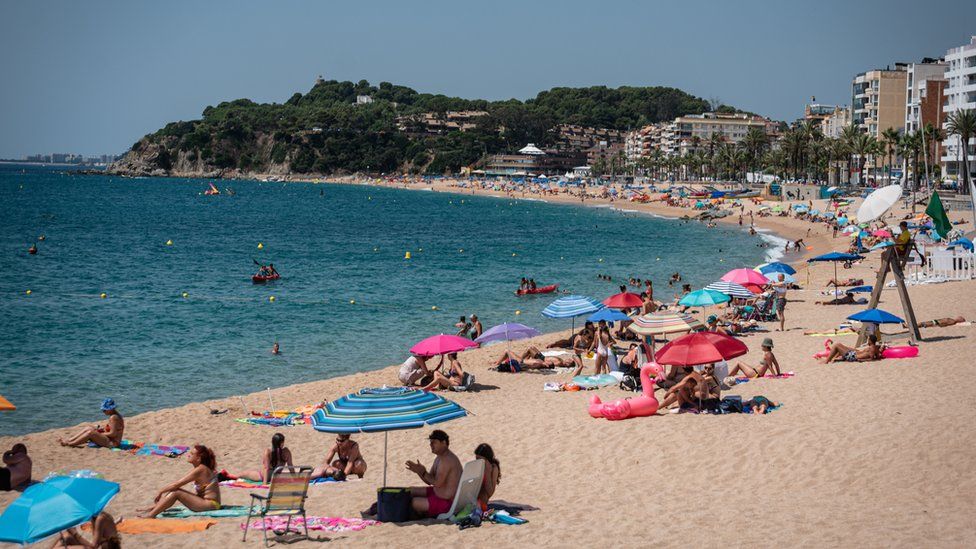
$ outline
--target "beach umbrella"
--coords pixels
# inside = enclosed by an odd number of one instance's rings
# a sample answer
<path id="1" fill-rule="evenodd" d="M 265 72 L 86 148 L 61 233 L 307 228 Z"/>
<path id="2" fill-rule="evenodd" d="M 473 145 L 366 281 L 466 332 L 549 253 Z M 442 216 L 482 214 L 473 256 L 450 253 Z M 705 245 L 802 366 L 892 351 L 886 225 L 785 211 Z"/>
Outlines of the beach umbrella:
<path id="1" fill-rule="evenodd" d="M 837 280 L 837 262 L 845 261 L 844 262 L 864 259 L 864 257 L 860 255 L 838 252 L 831 252 L 826 254 L 825 254 L 809 259 L 808 262 L 832 262 L 834 265 L 834 280 Z"/>
<path id="2" fill-rule="evenodd" d="M 795 283 L 796 281 L 795 277 L 787 273 L 783 272 L 771 272 L 764 275 L 770 283 L 780 282 L 779 275 L 783 275 L 783 282 L 788 283 Z"/>
<path id="3" fill-rule="evenodd" d="M 871 308 L 851 315 L 846 318 L 849 320 L 854 320 L 864 323 L 887 324 L 902 324 L 904 320 L 886 311 L 875 308 Z"/>
<path id="4" fill-rule="evenodd" d="M 119 484 L 95 478 L 55 477 L 43 482 L 29 486 L 19 497 L 10 504 L 0 517 L 0 541 L 23 544 L 34 543 L 55 534 L 88 521 L 99 513 L 119 491 Z"/>
<path id="5" fill-rule="evenodd" d="M 959 238 L 949 243 L 949 246 L 961 246 L 970 252 L 974 251 L 974 245 L 973 241 L 967 238 Z"/>
<path id="6" fill-rule="evenodd" d="M 679 304 L 687 307 L 700 306 L 704 307 L 728 302 L 730 299 L 729 295 L 718 291 L 707 289 L 703 289 L 691 292 L 679 299 Z"/>
<path id="7" fill-rule="evenodd" d="M 835 216 L 836 215 L 832 212 L 827 212 L 823 214 L 823 218 L 824 217 L 828 219 L 833 219 Z"/>
<path id="8" fill-rule="evenodd" d="M 767 284 L 765 277 L 760 273 L 752 269 L 744 268 L 731 270 L 721 277 L 721 281 L 734 282 L 740 284 L 752 284 L 763 285 Z"/>
<path id="9" fill-rule="evenodd" d="M 841 217 L 837 217 L 836 221 L 839 226 L 842 226 L 847 224 L 849 219 L 845 216 L 839 216 Z"/>
<path id="10" fill-rule="evenodd" d="M 846 293 L 869 293 L 873 291 L 873 286 L 869 285 L 864 285 L 858 286 L 846 290 Z"/>
<path id="11" fill-rule="evenodd" d="M 632 332 L 644 336 L 651 336 L 659 334 L 663 334 L 687 332 L 704 328 L 702 323 L 687 313 L 673 312 L 655 312 L 633 318 L 633 323 L 627 327 Z"/>
<path id="12" fill-rule="evenodd" d="M 748 352 L 747 346 L 736 338 L 715 332 L 696 332 L 678 338 L 664 345 L 655 355 L 655 359 L 658 364 L 686 366 L 714 363 L 744 355 Z"/>
<path id="13" fill-rule="evenodd" d="M 809 211 L 810 214 L 814 216 L 817 216 L 821 214 L 821 211 L 818 209 L 813 209 Z"/>
<path id="14" fill-rule="evenodd" d="M 764 291 L 762 287 L 758 285 L 754 284 L 744 284 L 742 286 L 749 290 L 751 293 L 756 294 L 760 294 Z"/>
<path id="15" fill-rule="evenodd" d="M 873 251 L 876 250 L 885 248 L 893 245 L 895 244 L 891 241 L 882 241 L 870 247 L 869 250 Z"/>
<path id="16" fill-rule="evenodd" d="M 589 297 L 577 295 L 571 295 L 556 299 L 541 311 L 541 314 L 549 318 L 573 318 L 572 329 L 575 330 L 575 317 L 586 314 L 592 313 L 604 308 L 604 305 Z"/>
<path id="17" fill-rule="evenodd" d="M 885 229 L 879 229 L 881 230 L 876 230 L 871 233 L 873 236 L 878 237 L 888 238 L 892 237 L 892 233 L 889 230 Z"/>
<path id="18" fill-rule="evenodd" d="M 858 209 L 856 216 L 859 222 L 866 223 L 878 218 L 885 214 L 888 210 L 898 202 L 902 195 L 902 189 L 899 184 L 895 184 L 878 189 L 874 191 L 866 197 Z"/>
<path id="19" fill-rule="evenodd" d="M 459 405 L 434 393 L 403 387 L 382 387 L 378 388 L 366 388 L 327 403 L 325 407 L 317 410 L 312 416 L 313 429 L 321 432 L 341 434 L 384 432 L 384 464 L 383 487 L 387 484 L 387 454 L 388 432 L 393 430 L 414 429 L 447 421 L 468 415 L 466 410 Z"/>
<path id="20" fill-rule="evenodd" d="M 594 322 L 604 321 L 611 322 L 626 320 L 630 320 L 630 317 L 619 310 L 608 307 L 598 311 L 587 318 L 587 321 Z"/>
<path id="21" fill-rule="evenodd" d="M 763 274 L 767 274 L 770 272 L 781 272 L 792 275 L 796 274 L 796 270 L 789 265 L 781 262 L 773 262 L 762 264 L 756 267 L 756 270 Z"/>
<path id="22" fill-rule="evenodd" d="M 0 396 L 0 411 L 12 411 L 16 410 L 16 406 L 14 405 L 8 400 L 1 395 Z"/>
<path id="23" fill-rule="evenodd" d="M 705 286 L 704 290 L 712 290 L 720 292 L 734 298 L 738 298 L 749 299 L 754 297 L 754 294 L 749 290 L 743 286 L 734 282 L 720 281 Z"/>
<path id="24" fill-rule="evenodd" d="M 477 347 L 478 343 L 464 337 L 442 334 L 429 337 L 419 342 L 410 348 L 409 352 L 414 355 L 427 356 L 434 356 L 463 351 L 472 348 Z"/>
<path id="25" fill-rule="evenodd" d="M 637 294 L 629 292 L 622 292 L 606 298 L 602 303 L 607 307 L 618 309 L 638 308 L 643 305 L 643 299 Z"/>
<path id="26" fill-rule="evenodd" d="M 499 341 L 511 341 L 529 338 L 541 335 L 541 332 L 528 326 L 518 323 L 505 323 L 490 328 L 473 341 L 480 344 Z"/>

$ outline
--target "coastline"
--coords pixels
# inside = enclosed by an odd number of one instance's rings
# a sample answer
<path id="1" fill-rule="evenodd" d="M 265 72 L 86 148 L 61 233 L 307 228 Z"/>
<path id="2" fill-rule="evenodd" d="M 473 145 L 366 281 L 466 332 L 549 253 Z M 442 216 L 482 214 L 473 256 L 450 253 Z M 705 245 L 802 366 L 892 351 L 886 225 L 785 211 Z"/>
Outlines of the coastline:
<path id="1" fill-rule="evenodd" d="M 967 526 L 974 506 L 967 495 L 975 483 L 967 473 L 976 463 L 969 450 L 976 437 L 967 427 L 976 417 L 964 387 L 943 387 L 939 380 L 958 373 L 954 358 L 975 352 L 969 327 L 930 329 L 921 359 L 850 365 L 819 365 L 809 356 L 822 348 L 822 339 L 801 335 L 805 329 L 827 329 L 858 308 L 813 305 L 829 269 L 796 265 L 815 281 L 791 296 L 787 330 L 745 337 L 751 352 L 740 360 L 755 365 L 761 337 L 773 336 L 779 361 L 798 376 L 789 380 L 755 380 L 728 391 L 746 398 L 762 393 L 785 406 L 766 417 L 670 415 L 616 422 L 590 419 L 585 403 L 593 393 L 607 400 L 628 396 L 614 387 L 591 393 L 542 393 L 543 382 L 564 380 L 564 374 L 502 374 L 486 369 L 502 350 L 497 344 L 460 355 L 466 369 L 476 374 L 482 390 L 447 395 L 473 413 L 470 417 L 438 426 L 451 433 L 452 447 L 465 462 L 478 442 L 490 442 L 502 461 L 504 477 L 495 498 L 539 508 L 522 514 L 531 522 L 521 527 L 489 526 L 459 532 L 456 527 L 418 523 L 401 526 L 381 525 L 333 539 L 341 545 L 389 546 L 402 543 L 404 530 L 417 542 L 515 547 L 530 539 L 541 546 L 565 546 L 568 530 L 580 542 L 616 545 L 662 543 L 666 545 L 715 543 L 810 546 L 872 544 L 883 538 L 894 545 L 942 544 L 969 545 L 976 537 Z M 243 413 L 236 395 L 127 417 L 127 439 L 166 444 L 206 443 L 217 450 L 218 468 L 252 470 L 272 433 L 283 431 L 298 463 L 318 465 L 332 439 L 305 426 L 276 429 L 234 422 Z M 0 438 L 0 447 L 24 440 L 33 453 L 37 478 L 59 469 L 92 469 L 123 485 L 108 511 L 129 517 L 159 486 L 187 472 L 184 460 L 130 456 L 101 450 L 59 448 L 53 440 L 76 426 Z M 374 499 L 381 472 L 383 436 L 361 435 L 357 437 L 370 465 L 366 480 L 310 489 L 309 515 L 354 517 Z M 397 365 L 375 370 L 271 389 L 277 409 L 287 409 L 338 397 L 363 387 L 395 383 Z M 976 318 L 976 282 L 910 287 L 920 320 L 954 313 Z M 418 481 L 400 465 L 408 458 L 430 463 L 424 440 L 428 429 L 390 432 L 390 485 L 405 486 Z M 130 535 L 128 540 L 166 547 L 240 543 L 239 520 L 223 519 L 217 526 L 196 535 Z M 808 225 L 791 218 L 756 218 L 756 225 L 791 239 L 802 238 L 819 254 L 847 242 L 824 233 L 804 237 Z M 749 494 L 761 501 L 762 520 L 751 520 L 722 493 Z M 647 510 L 655 522 L 669 525 L 669 530 L 633 528 L 633 514 L 619 511 L 629 505 Z M 555 339 L 569 330 L 512 343 L 514 352 Z M 627 203 L 627 208 L 669 217 L 681 209 Z M 872 280 L 877 258 L 870 258 L 847 273 Z M 227 504 L 247 504 L 247 490 L 224 489 L 221 496 Z M 267 409 L 267 394 L 261 391 L 242 396 L 251 409 Z M 918 395 L 935 392 L 948 401 L 939 407 L 918 406 Z M 701 511 L 716 528 L 705 529 L 688 517 L 686 503 Z M 901 310 L 895 293 L 885 291 L 883 305 L 895 313 Z M 0 509 L 17 494 L 0 493 Z M 226 415 L 210 415 L 209 408 L 230 409 Z M 802 254 L 790 254 L 784 261 L 802 262 Z M 446 186 L 434 191 L 468 194 Z"/>

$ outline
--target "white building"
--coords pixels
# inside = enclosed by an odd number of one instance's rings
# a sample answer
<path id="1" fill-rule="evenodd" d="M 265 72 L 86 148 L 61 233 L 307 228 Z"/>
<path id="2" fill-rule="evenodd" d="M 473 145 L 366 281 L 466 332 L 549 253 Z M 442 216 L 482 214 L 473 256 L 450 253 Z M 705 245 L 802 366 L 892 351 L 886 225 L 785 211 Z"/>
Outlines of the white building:
<path id="1" fill-rule="evenodd" d="M 920 63 L 912 63 L 908 65 L 907 70 L 908 75 L 906 85 L 905 132 L 908 133 L 917 131 L 925 124 L 935 124 L 935 120 L 923 120 L 920 125 L 922 95 L 925 93 L 927 82 L 931 80 L 939 80 L 943 79 L 947 64 L 940 60 L 925 59 Z"/>
<path id="2" fill-rule="evenodd" d="M 947 120 L 952 113 L 961 110 L 976 110 L 976 36 L 972 36 L 970 44 L 950 49 L 946 52 L 945 59 L 947 66 L 945 74 L 947 84 L 944 90 L 944 113 Z M 946 131 L 947 138 L 943 143 L 943 154 L 941 159 L 945 174 L 954 180 L 961 173 L 963 148 L 959 137 Z M 968 160 L 971 174 L 976 173 L 976 139 L 970 139 L 968 146 Z M 943 124 L 943 130 L 947 129 Z"/>
<path id="3" fill-rule="evenodd" d="M 847 106 L 837 106 L 832 113 L 821 121 L 821 133 L 826 137 L 835 139 L 840 138 L 845 127 L 849 126 L 852 122 L 851 111 Z"/>
<path id="4" fill-rule="evenodd" d="M 369 104 L 373 103 L 373 98 L 369 95 L 357 95 L 356 100 L 357 105 Z"/>

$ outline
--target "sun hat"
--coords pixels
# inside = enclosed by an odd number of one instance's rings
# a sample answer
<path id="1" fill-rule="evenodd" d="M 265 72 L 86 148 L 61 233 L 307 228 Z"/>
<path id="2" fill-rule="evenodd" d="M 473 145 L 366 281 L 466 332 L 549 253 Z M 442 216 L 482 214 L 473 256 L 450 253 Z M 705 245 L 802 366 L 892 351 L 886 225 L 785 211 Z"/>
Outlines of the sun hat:
<path id="1" fill-rule="evenodd" d="M 105 398 L 101 404 L 101 411 L 111 411 L 116 409 L 116 405 L 115 401 L 111 398 Z"/>
<path id="2" fill-rule="evenodd" d="M 715 315 L 709 315 L 706 320 L 706 323 L 712 323 L 717 321 L 717 316 Z"/>
<path id="3" fill-rule="evenodd" d="M 766 337 L 768 338 L 764 338 L 760 346 L 772 348 L 774 347 L 772 338 Z"/>

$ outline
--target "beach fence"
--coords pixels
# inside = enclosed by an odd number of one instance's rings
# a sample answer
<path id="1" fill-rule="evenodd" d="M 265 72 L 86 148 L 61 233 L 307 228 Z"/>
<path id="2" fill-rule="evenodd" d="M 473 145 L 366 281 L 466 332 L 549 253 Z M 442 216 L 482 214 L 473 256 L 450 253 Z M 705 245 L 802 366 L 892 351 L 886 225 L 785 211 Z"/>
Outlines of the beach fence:
<path id="1" fill-rule="evenodd" d="M 921 249 L 925 257 L 925 264 L 919 269 L 925 278 L 943 278 L 947 280 L 968 280 L 976 278 L 976 253 L 967 251 L 960 246 L 953 249 L 947 249 L 940 247 L 925 247 Z"/>

